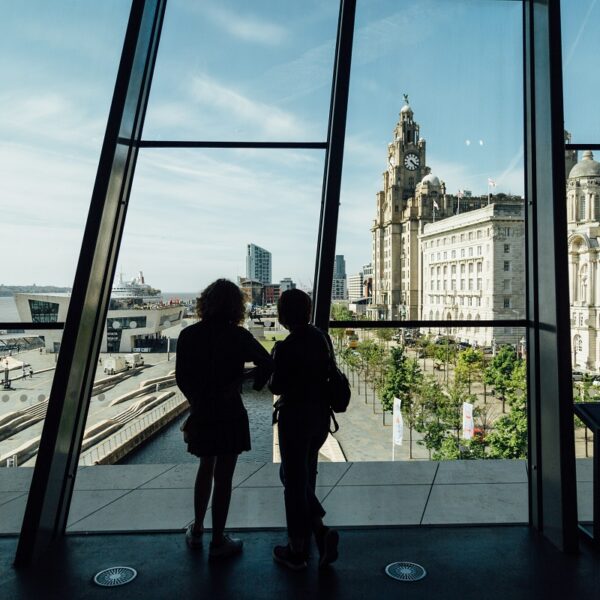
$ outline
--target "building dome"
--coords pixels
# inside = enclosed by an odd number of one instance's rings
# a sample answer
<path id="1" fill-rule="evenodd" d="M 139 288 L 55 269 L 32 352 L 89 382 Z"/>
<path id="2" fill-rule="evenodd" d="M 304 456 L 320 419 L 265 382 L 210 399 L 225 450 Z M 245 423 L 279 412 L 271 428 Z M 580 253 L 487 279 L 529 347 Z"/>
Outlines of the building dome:
<path id="1" fill-rule="evenodd" d="M 582 159 L 571 170 L 568 177 L 570 178 L 585 177 L 600 177 L 600 163 L 594 160 L 593 159 L 593 154 L 590 150 L 583 152 Z"/>
<path id="2" fill-rule="evenodd" d="M 421 184 L 427 184 L 431 186 L 435 186 L 439 187 L 441 184 L 439 178 L 431 173 L 429 173 L 421 180 Z"/>
<path id="3" fill-rule="evenodd" d="M 400 112 L 401 116 L 403 114 L 413 115 L 413 112 L 411 108 L 408 104 L 405 104 L 402 108 Z"/>

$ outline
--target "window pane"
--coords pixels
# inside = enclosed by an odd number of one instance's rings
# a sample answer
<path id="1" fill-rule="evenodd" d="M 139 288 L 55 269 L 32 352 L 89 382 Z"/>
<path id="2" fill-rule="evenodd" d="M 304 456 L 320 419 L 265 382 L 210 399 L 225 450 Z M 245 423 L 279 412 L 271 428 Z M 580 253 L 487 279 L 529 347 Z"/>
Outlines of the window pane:
<path id="1" fill-rule="evenodd" d="M 324 141 L 326 136 L 339 2 L 335 0 L 312 0 L 300 3 L 265 0 L 250 3 L 237 0 L 225 2 L 197 2 L 193 0 L 170 0 L 167 8 L 144 134 L 147 139 Z"/>
<path id="2" fill-rule="evenodd" d="M 195 322 L 195 300 L 203 288 L 216 279 L 225 277 L 239 284 L 247 294 L 248 316 L 243 323 L 267 350 L 288 334 L 277 321 L 275 303 L 280 291 L 294 285 L 311 290 L 321 197 L 324 153 L 320 151 L 224 150 L 145 150 L 140 153 L 119 258 L 119 271 L 114 286 L 86 429 L 79 476 L 85 481 L 85 465 L 131 465 L 132 472 L 160 474 L 175 465 L 181 478 L 179 488 L 192 484 L 199 459 L 188 453 L 179 427 L 187 416 L 188 402 L 175 384 L 174 373 L 178 338 L 181 330 Z M 253 391 L 251 382 L 243 383 L 243 396 L 251 426 L 252 451 L 241 453 L 237 472 L 244 473 L 255 464 L 272 463 L 276 457 L 271 420 L 273 397 L 268 390 Z M 73 526 L 78 530 L 112 527 L 137 528 L 136 522 L 118 502 Z M 193 518 L 193 506 L 186 496 L 182 519 L 175 527 L 182 528 Z M 180 517 L 167 508 L 169 501 L 162 499 L 167 519 Z M 137 507 L 141 519 L 149 507 L 142 500 Z M 118 468 L 105 476 L 114 482 Z M 119 515 L 103 518 L 114 508 Z M 141 528 L 152 528 L 149 520 Z"/>
<path id="3" fill-rule="evenodd" d="M 91 195 L 129 12 L 129 4 L 118 0 L 73 2 L 69 1 L 8 2 L 4 4 L 0 26 L 0 52 L 4 58 L 0 65 L 2 88 L 0 95 L 0 177 L 2 183 L 2 228 L 0 232 L 3 254 L 0 276 L 0 295 L 16 292 L 66 292 L 72 284 Z"/>
<path id="4" fill-rule="evenodd" d="M 488 1 L 431 2 L 424 8 L 411 2 L 359 2 L 348 115 L 348 136 L 344 166 L 337 251 L 346 260 L 347 276 L 364 284 L 354 288 L 349 309 L 359 317 L 375 319 L 521 319 L 525 313 L 523 165 L 523 97 L 521 63 L 522 41 L 522 7 L 516 2 Z M 498 344 L 518 342 L 499 328 L 493 332 Z M 471 343 L 484 341 L 462 327 L 458 337 Z M 505 302 L 504 278 L 512 280 L 510 303 Z"/>
<path id="5" fill-rule="evenodd" d="M 598 114 L 596 98 L 600 85 L 600 74 L 597 68 L 596 58 L 600 53 L 600 7 L 596 0 L 578 0 L 574 2 L 561 2 L 561 9 L 563 49 L 563 84 L 565 119 L 565 128 L 571 134 L 573 143 L 596 143 L 600 141 L 600 118 Z"/>
<path id="6" fill-rule="evenodd" d="M 3 59 L 0 63 L 0 179 L 2 186 L 0 239 L 3 251 L 0 263 L 0 322 L 15 325 L 0 331 L 0 533 L 19 533 L 32 471 L 35 463 L 62 338 L 62 330 L 25 330 L 18 322 L 53 323 L 64 321 L 89 206 L 130 8 L 128 1 L 108 0 L 104 2 L 59 0 L 52 1 L 4 2 L 0 24 L 0 49 Z"/>
<path id="7" fill-rule="evenodd" d="M 14 328 L 0 331 L 0 534 L 19 533 L 27 499 L 27 493 L 36 459 L 62 336 L 62 330 L 27 330 Z"/>

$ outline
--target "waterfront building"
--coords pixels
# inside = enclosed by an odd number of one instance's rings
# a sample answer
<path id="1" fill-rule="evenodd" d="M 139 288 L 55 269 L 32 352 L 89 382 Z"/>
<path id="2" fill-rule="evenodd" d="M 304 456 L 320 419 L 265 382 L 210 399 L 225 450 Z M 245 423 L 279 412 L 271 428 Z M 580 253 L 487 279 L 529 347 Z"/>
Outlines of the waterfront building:
<path id="1" fill-rule="evenodd" d="M 512 203 L 493 203 L 488 206 L 446 218 L 424 226 L 420 239 L 420 251 L 423 267 L 418 288 L 424 291 L 420 318 L 426 320 L 468 320 L 521 319 L 525 317 L 525 283 L 524 204 L 516 198 Z M 451 332 L 457 341 L 464 341 L 476 346 L 518 345 L 521 341 L 521 329 L 509 327 L 481 328 L 453 328 Z"/>
<path id="2" fill-rule="evenodd" d="M 585 151 L 580 162 L 573 165 L 568 173 L 567 188 L 567 214 L 571 328 L 572 367 L 585 370 L 600 371 L 600 337 L 598 333 L 600 329 L 600 259 L 599 255 L 600 241 L 600 163 L 594 160 L 592 151 Z M 568 166 L 570 157 L 566 156 Z"/>
<path id="3" fill-rule="evenodd" d="M 334 272 L 332 286 L 332 300 L 348 300 L 347 278 L 346 273 L 345 260 L 343 255 L 335 255 Z"/>
<path id="4" fill-rule="evenodd" d="M 418 319 L 423 312 L 422 263 L 421 239 L 428 224 L 438 224 L 448 219 L 494 205 L 522 203 L 522 199 L 503 194 L 479 196 L 463 191 L 454 195 L 447 193 L 445 183 L 426 166 L 426 142 L 420 135 L 420 126 L 414 119 L 414 114 L 405 95 L 405 103 L 400 112 L 399 120 L 393 132 L 393 140 L 388 146 L 387 168 L 383 173 L 383 188 L 376 196 L 376 217 L 371 228 L 372 236 L 373 299 L 367 315 L 373 320 Z M 444 229 L 463 222 L 460 218 L 440 227 Z M 460 252 L 456 245 L 454 250 Z"/>
<path id="5" fill-rule="evenodd" d="M 167 351 L 167 340 L 161 332 L 182 322 L 185 307 L 181 304 L 165 304 L 153 297 L 152 303 L 141 303 L 136 299 L 122 294 L 116 298 L 111 297 L 101 345 L 101 352 L 117 353 Z M 71 295 L 67 293 L 46 294 L 20 293 L 15 295 L 15 302 L 20 320 L 24 322 L 43 323 L 65 322 Z M 48 330 L 43 332 L 44 345 L 47 352 L 59 352 L 63 333 L 59 330 Z"/>
<path id="6" fill-rule="evenodd" d="M 254 244 L 247 244 L 246 271 L 246 279 L 255 280 L 263 284 L 271 283 L 272 277 L 272 253 Z"/>

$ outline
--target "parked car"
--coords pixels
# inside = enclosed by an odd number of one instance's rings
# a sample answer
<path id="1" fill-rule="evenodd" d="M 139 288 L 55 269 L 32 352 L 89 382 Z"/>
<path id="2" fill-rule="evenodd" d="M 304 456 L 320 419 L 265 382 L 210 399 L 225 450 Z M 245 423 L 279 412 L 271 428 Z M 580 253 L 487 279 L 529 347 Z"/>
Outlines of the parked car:
<path id="1" fill-rule="evenodd" d="M 572 372 L 572 380 L 575 381 L 582 381 L 584 376 L 584 373 L 580 371 L 574 370 Z"/>
<path id="2" fill-rule="evenodd" d="M 457 342 L 456 346 L 460 348 L 458 349 L 464 349 L 462 350 L 472 347 L 470 343 L 462 341 L 461 342 Z"/>

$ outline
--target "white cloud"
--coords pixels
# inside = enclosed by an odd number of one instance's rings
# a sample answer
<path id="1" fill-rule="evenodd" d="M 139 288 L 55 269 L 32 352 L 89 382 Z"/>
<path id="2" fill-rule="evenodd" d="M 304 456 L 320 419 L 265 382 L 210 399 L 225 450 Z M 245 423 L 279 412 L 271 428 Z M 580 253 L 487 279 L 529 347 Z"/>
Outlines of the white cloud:
<path id="1" fill-rule="evenodd" d="M 288 36 L 288 31 L 284 27 L 266 19 L 258 17 L 247 12 L 243 13 L 237 8 L 233 10 L 221 5 L 205 2 L 199 3 L 195 1 L 187 6 L 195 10 L 201 11 L 223 30 L 232 36 L 243 41 L 269 46 L 277 46 L 283 43 Z"/>
<path id="2" fill-rule="evenodd" d="M 224 119 L 235 120 L 241 124 L 254 127 L 265 135 L 281 137 L 292 139 L 304 139 L 307 134 L 306 129 L 294 115 L 275 106 L 254 100 L 231 88 L 226 86 L 207 76 L 196 76 L 191 83 L 191 95 L 196 102 L 203 106 L 208 106 L 219 111 Z"/>

